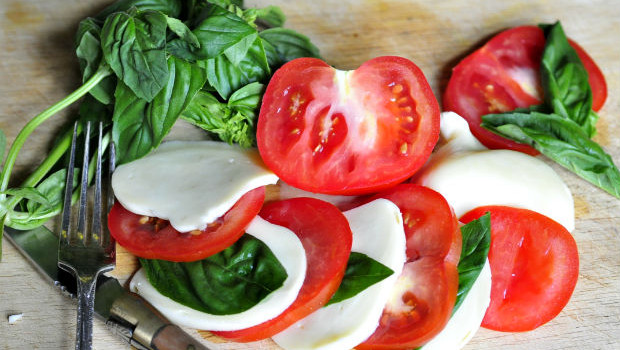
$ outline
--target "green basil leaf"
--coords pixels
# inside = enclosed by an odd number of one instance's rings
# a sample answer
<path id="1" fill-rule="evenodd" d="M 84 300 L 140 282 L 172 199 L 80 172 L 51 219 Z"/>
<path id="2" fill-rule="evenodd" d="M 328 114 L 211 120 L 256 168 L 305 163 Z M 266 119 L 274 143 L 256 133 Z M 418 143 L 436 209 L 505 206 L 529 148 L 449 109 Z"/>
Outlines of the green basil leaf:
<path id="1" fill-rule="evenodd" d="M 488 213 L 483 216 L 461 227 L 462 241 L 462 249 L 460 259 L 457 267 L 459 276 L 459 285 L 455 305 L 453 309 L 453 313 L 458 309 L 476 281 L 487 259 L 490 246 L 491 237 L 490 218 L 490 214 Z"/>
<path id="2" fill-rule="evenodd" d="M 533 113 L 511 113 L 487 115 L 482 117 L 482 126 L 493 132 L 518 142 L 529 144 L 546 156 L 595 185 L 620 199 L 620 172 L 614 164 L 612 159 L 598 144 L 591 140 L 584 130 L 573 121 L 554 114 Z"/>
<path id="3" fill-rule="evenodd" d="M 569 43 L 560 22 L 556 22 L 553 26 L 542 26 L 546 37 L 546 44 L 543 52 L 541 68 L 541 81 L 544 91 L 545 103 L 559 116 L 572 120 L 582 127 L 590 138 L 595 132 L 596 114 L 591 114 L 592 100 L 592 92 L 588 80 L 588 74 L 576 52 Z"/>
<path id="4" fill-rule="evenodd" d="M 168 81 L 164 85 L 163 89 L 158 93 L 150 103 L 138 97 L 124 83 L 119 83 L 115 94 L 116 102 L 114 111 L 112 136 L 116 147 L 118 164 L 124 163 L 142 157 L 158 146 L 195 95 L 202 87 L 207 79 L 204 70 L 198 66 L 172 56 L 168 58 L 167 68 L 170 72 Z"/>
<path id="5" fill-rule="evenodd" d="M 123 12 L 115 13 L 106 19 L 101 36 L 103 54 L 105 59 L 120 80 L 132 90 L 137 96 L 150 102 L 162 90 L 168 79 L 169 73 L 166 58 L 166 33 L 167 25 L 166 16 L 160 12 L 147 10 L 147 11 L 127 13 Z"/>
<path id="6" fill-rule="evenodd" d="M 106 8 L 96 16 L 96 19 L 102 22 L 110 15 L 114 13 L 127 11 L 134 7 L 140 11 L 149 10 L 158 11 L 170 17 L 179 17 L 182 7 L 182 0 L 119 0 Z"/>
<path id="7" fill-rule="evenodd" d="M 235 243 L 223 251 L 203 260 L 193 262 L 179 263 L 160 260 L 152 260 L 140 259 L 149 282 L 162 294 L 182 304 L 197 310 L 211 314 L 222 315 L 239 313 L 248 310 L 259 302 L 272 292 L 282 286 L 287 277 L 286 271 L 268 247 L 261 241 L 251 236 L 246 234 Z"/>
<path id="8" fill-rule="evenodd" d="M 87 82 L 97 70 L 102 62 L 103 55 L 100 42 L 101 28 L 95 19 L 91 18 L 86 18 L 80 22 L 76 38 L 75 49 L 78 59 L 82 76 L 82 82 Z M 114 90 L 116 83 L 116 79 L 112 74 L 102 80 L 102 81 L 88 92 L 103 104 L 110 104 L 112 101 Z"/>
<path id="9" fill-rule="evenodd" d="M 228 107 L 233 110 L 241 113 L 252 120 L 252 126 L 255 125 L 255 121 L 257 120 L 259 109 L 263 94 L 265 90 L 265 85 L 257 82 L 255 82 L 247 85 L 234 92 L 230 97 L 228 101 Z"/>
<path id="10" fill-rule="evenodd" d="M 255 9 L 255 15 L 258 20 L 265 23 L 271 27 L 282 27 L 286 21 L 286 17 L 283 11 L 277 6 L 268 6 L 264 8 Z M 249 9 L 245 11 L 252 10 Z"/>
<path id="11" fill-rule="evenodd" d="M 193 47 L 200 48 L 200 43 L 195 35 L 183 22 L 178 19 L 171 17 L 166 17 L 167 23 L 170 30 L 176 34 L 179 38 Z"/>
<path id="12" fill-rule="evenodd" d="M 351 252 L 343 279 L 338 289 L 325 306 L 340 302 L 355 296 L 369 287 L 379 282 L 392 275 L 394 271 L 377 261 L 362 253 L 355 252 Z"/>
<path id="13" fill-rule="evenodd" d="M 299 33 L 289 29 L 283 28 L 271 28 L 260 32 L 259 36 L 263 39 L 263 43 L 268 54 L 270 66 L 277 67 L 296 58 L 305 57 L 320 57 L 319 49 L 311 42 L 309 38 Z"/>

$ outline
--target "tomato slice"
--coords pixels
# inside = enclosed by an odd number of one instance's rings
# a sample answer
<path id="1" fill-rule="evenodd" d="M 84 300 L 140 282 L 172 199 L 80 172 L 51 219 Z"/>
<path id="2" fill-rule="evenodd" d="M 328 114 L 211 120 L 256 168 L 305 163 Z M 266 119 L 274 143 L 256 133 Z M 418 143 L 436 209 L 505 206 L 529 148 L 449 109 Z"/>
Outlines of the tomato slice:
<path id="1" fill-rule="evenodd" d="M 562 225 L 543 215 L 530 210 L 501 206 L 487 206 L 477 208 L 465 214 L 460 220 L 466 223 L 489 212 L 491 216 L 491 242 L 489 257 L 492 276 L 491 301 L 484 318 L 482 325 L 487 328 L 500 331 L 515 332 L 532 330 L 554 318 L 569 301 L 578 279 L 579 261 L 577 246 L 572 236 Z"/>
<path id="2" fill-rule="evenodd" d="M 438 140 L 439 130 L 439 106 L 423 73 L 414 63 L 402 57 L 379 57 L 366 62 L 355 71 L 338 71 L 316 58 L 301 58 L 288 62 L 273 75 L 264 95 L 257 127 L 257 142 L 259 151 L 266 165 L 288 184 L 310 192 L 333 194 L 356 194 L 371 193 L 394 185 L 408 178 L 423 165 Z"/>
<path id="3" fill-rule="evenodd" d="M 520 26 L 502 32 L 492 38 L 482 47 L 465 58 L 454 68 L 443 98 L 444 110 L 456 112 L 467 120 L 473 134 L 486 146 L 492 149 L 511 149 L 534 155 L 539 153 L 528 145 L 518 143 L 504 138 L 481 127 L 481 116 L 491 113 L 498 113 L 542 103 L 542 90 L 539 71 L 545 43 L 543 31 L 537 26 Z M 574 47 L 588 72 L 593 98 L 593 110 L 600 110 L 607 96 L 607 89 L 604 77 L 594 61 L 573 41 L 569 40 L 570 44 Z"/>
<path id="4" fill-rule="evenodd" d="M 385 198 L 396 204 L 401 210 L 407 242 L 407 262 L 397 282 L 393 296 L 384 309 L 379 325 L 374 334 L 356 349 L 410 349 L 423 345 L 441 331 L 450 318 L 454 305 L 458 288 L 458 274 L 457 267 L 461 249 L 461 236 L 455 215 L 444 197 L 434 190 L 414 184 L 402 184 L 380 193 L 375 198 Z"/>
<path id="5" fill-rule="evenodd" d="M 158 259 L 181 262 L 201 260 L 222 250 L 234 243 L 245 231 L 250 222 L 259 212 L 263 204 L 265 196 L 265 187 L 260 187 L 249 192 L 242 196 L 229 211 L 212 223 L 204 230 L 199 233 L 195 232 L 188 232 L 182 233 L 176 230 L 165 220 L 138 215 L 127 210 L 118 202 L 113 205 L 108 217 L 108 225 L 110 233 L 119 244 L 136 256 L 149 259 Z"/>
<path id="6" fill-rule="evenodd" d="M 347 220 L 341 212 L 332 204 L 313 198 L 293 198 L 286 200 L 268 203 L 261 211 L 259 215 L 269 222 L 286 227 L 298 235 L 306 252 L 307 260 L 307 270 L 304 283 L 295 302 L 286 310 L 276 318 L 256 326 L 241 330 L 225 332 L 212 332 L 217 335 L 238 342 L 249 342 L 269 338 L 326 304 L 339 286 L 345 271 L 352 245 L 352 234 Z"/>

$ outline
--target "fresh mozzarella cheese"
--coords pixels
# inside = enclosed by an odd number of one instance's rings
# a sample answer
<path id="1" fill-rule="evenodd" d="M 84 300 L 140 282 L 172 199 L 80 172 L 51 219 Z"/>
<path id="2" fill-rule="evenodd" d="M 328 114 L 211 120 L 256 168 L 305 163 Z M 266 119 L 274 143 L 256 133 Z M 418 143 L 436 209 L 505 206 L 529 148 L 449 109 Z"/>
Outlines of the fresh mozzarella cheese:
<path id="1" fill-rule="evenodd" d="M 113 174 L 112 185 L 116 198 L 125 208 L 137 214 L 167 219 L 176 230 L 183 232 L 204 229 L 208 224 L 224 214 L 246 193 L 253 189 L 278 182 L 277 176 L 267 169 L 256 150 L 246 150 L 239 147 L 220 142 L 210 141 L 175 141 L 162 144 L 158 149 L 145 157 L 118 167 Z"/>
<path id="2" fill-rule="evenodd" d="M 401 214 L 397 206 L 385 199 L 379 199 L 344 213 L 350 225 L 353 235 L 352 251 L 362 253 L 382 263 L 394 271 L 391 276 L 370 287 L 351 298 L 320 309 L 273 337 L 277 344 L 286 349 L 331 349 L 335 350 L 350 349 L 367 339 L 376 329 L 385 304 L 391 294 L 392 288 L 405 262 L 405 237 Z"/>
<path id="3" fill-rule="evenodd" d="M 355 201 L 359 196 L 333 195 L 322 194 L 305 191 L 289 185 L 282 181 L 279 181 L 273 197 L 278 200 L 282 200 L 290 198 L 306 197 L 315 198 L 332 204 L 340 208 L 346 207 Z"/>
<path id="4" fill-rule="evenodd" d="M 474 335 L 480 326 L 490 302 L 491 284 L 491 271 L 488 258 L 478 277 L 472 286 L 469 292 L 457 310 L 452 316 L 443 330 L 429 342 L 421 348 L 424 350 L 458 350 L 465 346 Z"/>
<path id="5" fill-rule="evenodd" d="M 572 196 L 567 186 L 551 167 L 539 159 L 519 152 L 508 150 L 489 150 L 482 147 L 472 136 L 465 120 L 453 112 L 442 113 L 441 122 L 441 132 L 447 143 L 439 149 L 416 178 L 416 182 L 433 189 L 442 194 L 453 208 L 458 217 L 477 207 L 485 205 L 503 205 L 528 209 L 539 212 L 561 224 L 569 231 L 574 230 L 574 208 Z"/>
<path id="6" fill-rule="evenodd" d="M 281 287 L 271 293 L 252 308 L 240 313 L 228 315 L 213 315 L 196 310 L 183 305 L 159 293 L 149 282 L 142 269 L 138 271 L 131 281 L 130 290 L 139 294 L 171 321 L 179 325 L 200 329 L 218 331 L 229 331 L 247 328 L 262 323 L 279 315 L 295 301 L 305 278 L 306 270 L 306 255 L 303 247 L 298 237 L 288 229 L 268 222 L 257 216 L 250 224 L 246 231 L 266 244 L 286 270 L 288 276 Z"/>

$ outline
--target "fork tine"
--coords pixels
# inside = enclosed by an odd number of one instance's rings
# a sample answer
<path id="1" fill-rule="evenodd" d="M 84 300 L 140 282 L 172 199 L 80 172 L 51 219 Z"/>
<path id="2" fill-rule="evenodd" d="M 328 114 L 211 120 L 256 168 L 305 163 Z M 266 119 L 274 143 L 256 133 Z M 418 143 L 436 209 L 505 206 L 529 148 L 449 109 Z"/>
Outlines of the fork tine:
<path id="1" fill-rule="evenodd" d="M 102 207 L 102 147 L 102 123 L 100 122 L 98 126 L 98 134 L 96 163 L 95 170 L 95 178 L 93 219 L 90 234 L 91 238 L 94 238 L 97 244 L 102 245 L 102 216 L 103 212 Z"/>
<path id="2" fill-rule="evenodd" d="M 113 191 L 111 187 L 111 181 L 112 175 L 115 169 L 116 155 L 115 150 L 115 146 L 112 140 L 109 140 L 108 153 L 108 171 L 106 175 L 107 177 L 106 181 L 108 185 L 106 195 L 106 213 L 108 213 L 112 207 L 114 203 L 114 195 Z M 109 250 L 113 251 L 115 247 L 108 231 L 107 230 L 107 224 L 103 229 L 105 233 L 102 238 L 102 246 Z"/>
<path id="3" fill-rule="evenodd" d="M 63 207 L 63 212 L 61 222 L 61 227 L 60 244 L 67 243 L 71 240 L 70 234 L 72 230 L 70 230 L 72 225 L 71 214 L 71 206 L 73 190 L 75 159 L 76 147 L 76 140 L 78 132 L 78 126 L 77 122 L 74 126 L 70 151 L 69 164 L 67 168 Z"/>
<path id="4" fill-rule="evenodd" d="M 78 238 L 87 245 L 87 240 L 85 236 L 87 231 L 86 220 L 87 213 L 86 212 L 88 182 L 88 177 L 89 151 L 89 144 L 91 123 L 87 122 L 85 126 L 84 136 L 85 138 L 83 160 L 81 172 L 80 191 L 78 211 L 78 217 L 77 230 Z"/>

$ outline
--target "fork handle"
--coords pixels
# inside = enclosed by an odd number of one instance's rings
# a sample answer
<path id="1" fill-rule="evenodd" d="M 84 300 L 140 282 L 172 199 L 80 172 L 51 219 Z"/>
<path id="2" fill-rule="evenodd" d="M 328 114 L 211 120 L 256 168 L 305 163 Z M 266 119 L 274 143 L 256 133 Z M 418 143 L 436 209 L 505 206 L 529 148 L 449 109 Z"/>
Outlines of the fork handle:
<path id="1" fill-rule="evenodd" d="M 95 295 L 96 277 L 77 277 L 77 294 L 78 298 L 77 317 L 76 342 L 75 350 L 90 350 L 92 347 L 92 335 L 93 325 L 94 303 Z"/>

